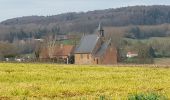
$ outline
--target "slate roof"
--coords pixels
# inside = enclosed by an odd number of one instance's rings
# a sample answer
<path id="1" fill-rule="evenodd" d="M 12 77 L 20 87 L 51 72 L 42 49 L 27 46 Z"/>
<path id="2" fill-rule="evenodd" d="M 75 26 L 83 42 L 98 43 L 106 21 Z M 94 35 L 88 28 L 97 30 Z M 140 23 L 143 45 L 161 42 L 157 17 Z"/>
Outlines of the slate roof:
<path id="1" fill-rule="evenodd" d="M 93 34 L 91 35 L 87 35 L 83 36 L 80 42 L 80 45 L 76 48 L 75 53 L 92 53 L 92 52 L 96 45 L 99 38 L 97 34 Z"/>
<path id="2" fill-rule="evenodd" d="M 99 57 L 103 55 L 106 51 L 106 50 L 111 42 L 111 39 L 102 44 L 98 51 L 96 52 L 95 57 Z"/>

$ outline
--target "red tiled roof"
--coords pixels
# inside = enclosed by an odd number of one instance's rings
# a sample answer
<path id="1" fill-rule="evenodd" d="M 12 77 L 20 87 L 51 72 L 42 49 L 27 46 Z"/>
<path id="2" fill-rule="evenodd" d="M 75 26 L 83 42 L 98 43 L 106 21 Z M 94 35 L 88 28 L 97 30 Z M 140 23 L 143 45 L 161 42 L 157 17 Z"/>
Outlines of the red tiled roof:
<path id="1" fill-rule="evenodd" d="M 56 46 L 55 49 L 54 56 L 67 56 L 71 54 L 72 53 L 73 53 L 74 46 L 72 45 L 65 45 L 61 46 Z"/>
<path id="2" fill-rule="evenodd" d="M 56 45 L 58 46 L 54 46 L 54 51 L 52 55 L 50 56 L 55 57 L 61 56 L 59 57 L 64 56 L 68 56 L 73 53 L 74 47 L 73 45 L 66 45 L 60 46 Z M 48 59 L 49 57 L 49 53 L 48 48 L 44 48 L 46 47 L 42 48 L 40 54 L 40 58 L 44 59 Z"/>

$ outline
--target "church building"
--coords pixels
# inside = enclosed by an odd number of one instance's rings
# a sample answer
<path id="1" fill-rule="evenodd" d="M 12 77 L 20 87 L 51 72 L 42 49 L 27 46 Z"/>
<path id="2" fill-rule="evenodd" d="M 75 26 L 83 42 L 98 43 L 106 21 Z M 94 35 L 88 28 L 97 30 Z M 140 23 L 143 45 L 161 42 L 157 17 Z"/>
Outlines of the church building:
<path id="1" fill-rule="evenodd" d="M 99 25 L 97 34 L 85 35 L 81 38 L 80 43 L 76 48 L 74 53 L 75 59 L 75 64 L 107 64 L 105 65 L 113 64 L 117 64 L 117 51 L 115 47 L 114 47 L 112 43 L 111 38 L 106 38 L 106 33 L 105 35 L 104 30 L 101 25 L 100 23 Z"/>

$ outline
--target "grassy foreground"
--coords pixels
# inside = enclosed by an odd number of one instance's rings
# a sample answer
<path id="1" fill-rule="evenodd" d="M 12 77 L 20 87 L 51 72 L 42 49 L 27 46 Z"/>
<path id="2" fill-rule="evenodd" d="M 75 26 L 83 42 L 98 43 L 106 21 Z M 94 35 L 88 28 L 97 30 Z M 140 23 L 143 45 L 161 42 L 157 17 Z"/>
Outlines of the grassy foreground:
<path id="1" fill-rule="evenodd" d="M 103 96 L 109 99 L 114 99 L 118 100 L 127 99 L 128 95 L 133 94 L 139 93 L 154 92 L 160 93 L 170 98 L 170 68 L 136 67 L 127 66 L 121 67 L 102 66 L 74 65 L 66 65 L 44 64 L 26 64 L 4 63 L 0 63 L 0 99 L 36 99 L 40 100 L 57 99 L 71 99 L 88 100 L 97 99 L 97 100 Z"/>

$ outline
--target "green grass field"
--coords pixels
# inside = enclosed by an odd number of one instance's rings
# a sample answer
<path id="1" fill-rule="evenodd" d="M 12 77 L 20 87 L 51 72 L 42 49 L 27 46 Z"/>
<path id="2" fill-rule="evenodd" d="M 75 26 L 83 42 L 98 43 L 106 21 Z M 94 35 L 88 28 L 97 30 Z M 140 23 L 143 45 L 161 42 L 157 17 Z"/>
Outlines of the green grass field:
<path id="1" fill-rule="evenodd" d="M 66 65 L 44 64 L 30 64 L 4 63 L 0 63 L 0 99 L 19 99 L 27 100 L 25 99 L 44 100 L 58 99 L 91 100 L 98 100 L 102 95 L 108 99 L 119 100 L 126 100 L 129 94 L 141 93 L 154 92 L 162 94 L 170 98 L 170 68 L 159 68 L 146 66 L 140 67 L 136 67 L 126 66 L 122 67 L 110 66 L 105 66 L 83 65 Z"/>

